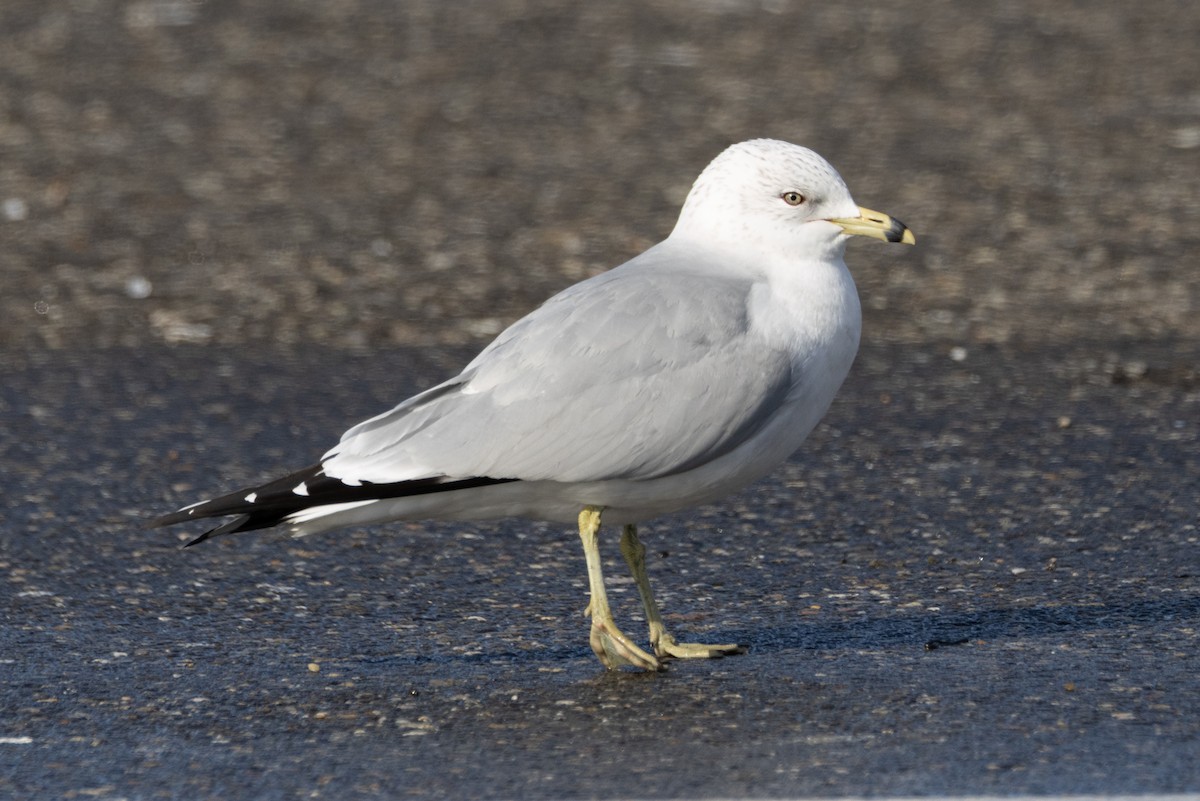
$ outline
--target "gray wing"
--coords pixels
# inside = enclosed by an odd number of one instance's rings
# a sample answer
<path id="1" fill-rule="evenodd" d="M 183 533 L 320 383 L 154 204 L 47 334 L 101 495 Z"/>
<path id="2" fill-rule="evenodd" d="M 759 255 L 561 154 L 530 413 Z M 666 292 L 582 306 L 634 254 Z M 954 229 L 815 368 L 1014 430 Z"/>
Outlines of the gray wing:
<path id="1" fill-rule="evenodd" d="M 326 474 L 347 481 L 391 482 L 438 476 L 507 478 L 574 482 L 613 479 L 645 479 L 685 471 L 727 453 L 762 428 L 793 387 L 792 363 L 787 352 L 771 349 L 751 335 L 747 301 L 754 281 L 749 277 L 723 275 L 661 245 L 625 265 L 567 289 L 506 330 L 456 377 L 347 432 L 325 458 Z"/>

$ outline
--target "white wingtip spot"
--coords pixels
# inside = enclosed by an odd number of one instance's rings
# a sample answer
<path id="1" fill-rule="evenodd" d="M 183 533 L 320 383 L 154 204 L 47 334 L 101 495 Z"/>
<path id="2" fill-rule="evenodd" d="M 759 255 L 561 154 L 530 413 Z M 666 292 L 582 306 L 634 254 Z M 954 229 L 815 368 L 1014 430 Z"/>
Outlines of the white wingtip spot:
<path id="1" fill-rule="evenodd" d="M 301 482 L 291 491 L 295 494 L 301 496 L 308 496 L 309 494 L 308 489 L 305 482 Z"/>
<path id="2" fill-rule="evenodd" d="M 245 502 L 250 503 L 255 503 L 258 497 L 256 492 L 252 492 L 244 498 Z"/>
<path id="3" fill-rule="evenodd" d="M 190 514 L 194 514 L 197 506 L 198 507 L 208 502 L 208 498 L 185 506 L 179 509 L 178 512 L 182 512 L 186 511 Z"/>

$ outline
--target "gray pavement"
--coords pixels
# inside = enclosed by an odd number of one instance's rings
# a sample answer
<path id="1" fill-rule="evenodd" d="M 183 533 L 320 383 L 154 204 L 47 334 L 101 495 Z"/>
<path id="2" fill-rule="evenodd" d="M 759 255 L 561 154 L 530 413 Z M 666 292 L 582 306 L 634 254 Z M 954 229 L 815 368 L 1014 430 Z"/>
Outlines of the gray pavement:
<path id="1" fill-rule="evenodd" d="M 1200 13 L 1187 3 L 650 3 L 266 3 L 10 0 L 0 6 L 0 389 L 0 798 L 776 797 L 1200 793 L 1199 652 L 1200 214 L 1195 178 L 1200 161 Z M 850 248 L 866 311 L 863 353 L 831 414 L 792 464 L 728 502 L 647 525 L 650 569 L 670 624 L 682 634 L 749 642 L 749 654 L 648 675 L 602 673 L 586 645 L 586 579 L 575 533 L 542 523 L 393 525 L 294 541 L 266 532 L 178 550 L 188 532 L 141 530 L 143 516 L 312 461 L 348 425 L 454 372 L 490 334 L 556 290 L 637 252 L 667 232 L 690 180 L 728 142 L 765 134 L 812 146 L 840 168 L 859 202 L 896 214 L 919 234 L 917 249 Z M 613 599 L 628 631 L 638 631 L 636 589 L 615 579 Z"/>
<path id="2" fill-rule="evenodd" d="M 667 675 L 604 675 L 586 645 L 585 574 L 574 531 L 530 523 L 400 525 L 296 541 L 272 534 L 240 536 L 182 552 L 174 533 L 138 529 L 142 514 L 313 458 L 324 438 L 389 392 L 415 390 L 425 355 L 399 350 L 371 359 L 320 348 L 301 354 L 180 348 L 7 360 L 4 411 L 25 432 L 4 451 L 11 503 L 3 522 L 6 601 L 1 786 L 21 798 L 87 791 L 102 797 L 540 797 L 826 796 L 891 794 L 1177 792 L 1197 789 L 1198 675 L 1197 453 L 1196 392 L 1173 377 L 1197 350 L 1139 348 L 1144 378 L 1114 382 L 1099 351 L 1054 352 L 989 348 L 956 363 L 944 351 L 868 345 L 843 396 L 803 457 L 729 503 L 647 526 L 651 570 L 671 625 L 681 633 L 752 644 L 747 656 L 673 666 Z M 636 591 L 617 580 L 614 597 L 630 631 L 638 630 Z"/>

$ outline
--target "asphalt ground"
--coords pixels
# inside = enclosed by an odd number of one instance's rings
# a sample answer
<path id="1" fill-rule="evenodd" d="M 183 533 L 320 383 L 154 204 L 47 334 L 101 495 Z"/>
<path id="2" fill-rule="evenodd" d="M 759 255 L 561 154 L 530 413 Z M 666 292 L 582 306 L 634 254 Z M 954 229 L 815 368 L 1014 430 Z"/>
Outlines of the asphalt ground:
<path id="1" fill-rule="evenodd" d="M 426 351 L 349 358 L 335 349 L 271 355 L 202 347 L 7 360 L 3 413 L 22 431 L 3 451 L 10 503 L 4 517 L 3 788 L 14 797 L 67 797 L 67 790 L 102 797 L 686 797 L 1096 793 L 1197 790 L 1199 570 L 1198 566 L 1196 376 L 1179 373 L 1198 353 L 1154 349 L 1139 380 L 1114 371 L 1121 354 L 985 349 L 956 362 L 946 351 L 868 345 L 834 410 L 799 459 L 730 502 L 645 526 L 652 575 L 671 626 L 682 635 L 751 644 L 749 654 L 713 662 L 674 663 L 665 675 L 605 674 L 586 645 L 586 577 L 575 531 L 541 523 L 397 525 L 296 540 L 265 532 L 179 550 L 188 533 L 139 529 L 146 514 L 311 460 L 328 437 L 393 392 L 414 390 L 435 377 Z M 639 631 L 639 609 L 610 534 L 608 571 L 626 630 Z"/>
<path id="2" fill-rule="evenodd" d="M 1133 794 L 1200 792 L 1197 656 L 1200 191 L 1200 12 L 1187 2 L 790 4 L 786 3 L 417 3 L 35 2 L 0 5 L 0 471 L 6 486 L 0 512 L 0 795 L 18 798 L 727 797 Z M 179 550 L 188 532 L 142 530 L 143 517 L 311 462 L 349 425 L 456 371 L 492 333 L 563 286 L 616 264 L 664 235 L 692 178 L 728 142 L 766 134 L 814 147 L 839 167 L 859 202 L 894 214 L 918 232 L 914 250 L 855 242 L 847 255 L 865 303 L 864 349 L 832 412 L 791 464 L 728 502 L 646 525 L 651 574 L 669 623 L 680 635 L 750 643 L 748 654 L 647 675 L 603 673 L 586 645 L 586 579 L 575 532 L 542 523 L 403 524 L 295 540 L 264 532 Z M 639 631 L 636 592 L 615 560 L 607 567 L 625 630 Z"/>

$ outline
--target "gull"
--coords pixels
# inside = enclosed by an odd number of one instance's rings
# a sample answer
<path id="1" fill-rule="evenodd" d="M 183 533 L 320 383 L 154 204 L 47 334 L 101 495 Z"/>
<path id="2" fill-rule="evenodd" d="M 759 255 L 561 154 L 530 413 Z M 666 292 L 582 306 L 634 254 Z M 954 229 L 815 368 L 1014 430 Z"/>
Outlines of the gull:
<path id="1" fill-rule="evenodd" d="M 605 667 L 659 671 L 670 658 L 713 658 L 746 651 L 743 645 L 678 642 L 668 633 L 652 593 L 637 523 L 719 499 L 764 476 L 795 452 L 829 407 L 856 356 L 861 330 L 860 300 L 842 254 L 851 235 L 914 245 L 915 237 L 905 225 L 887 215 L 857 206 L 841 177 L 825 159 L 806 147 L 759 138 L 729 146 L 705 168 L 691 188 L 669 237 L 614 269 L 569 287 L 506 329 L 457 375 L 350 429 L 316 464 L 281 478 L 188 506 L 150 522 L 156 526 L 232 516 L 186 545 L 228 534 L 285 525 L 296 537 L 350 526 L 412 520 L 474 520 L 513 517 L 578 524 L 589 577 L 590 646 Z M 652 654 L 618 629 L 607 599 L 598 542 L 602 521 L 621 526 L 620 548 L 642 597 Z"/>

